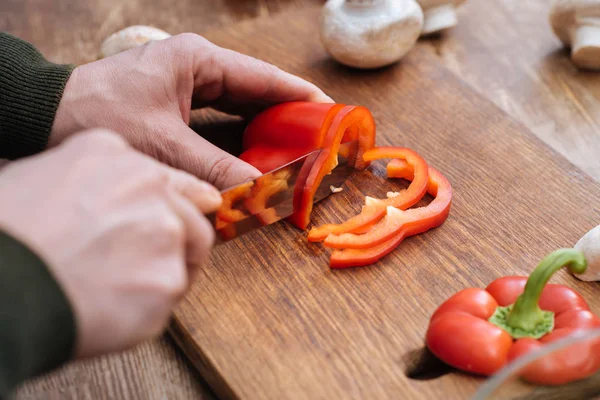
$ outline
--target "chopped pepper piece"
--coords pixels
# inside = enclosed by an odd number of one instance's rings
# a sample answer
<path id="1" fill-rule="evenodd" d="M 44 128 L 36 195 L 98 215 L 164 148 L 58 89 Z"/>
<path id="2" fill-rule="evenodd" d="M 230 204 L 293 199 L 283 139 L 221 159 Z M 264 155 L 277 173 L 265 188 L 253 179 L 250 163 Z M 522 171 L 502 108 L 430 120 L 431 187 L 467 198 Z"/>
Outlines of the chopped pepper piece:
<path id="1" fill-rule="evenodd" d="M 347 233 L 339 235 L 329 235 L 324 242 L 325 246 L 338 249 L 351 249 L 364 250 L 364 252 L 357 251 L 332 254 L 332 261 L 336 265 L 340 265 L 341 261 L 345 260 L 349 263 L 360 260 L 361 264 L 370 260 L 377 260 L 387 254 L 400 244 L 405 237 L 417 234 L 439 226 L 447 219 L 450 210 L 452 197 L 452 189 L 448 180 L 436 169 L 429 167 L 429 181 L 428 192 L 436 197 L 428 206 L 405 210 L 400 210 L 393 207 L 387 207 L 387 214 L 383 219 L 364 234 Z M 388 163 L 388 176 L 406 178 L 414 174 L 414 170 L 410 164 L 396 160 Z"/>
<path id="2" fill-rule="evenodd" d="M 274 174 L 265 176 L 256 180 L 256 184 L 253 189 L 252 195 L 245 202 L 246 207 L 253 215 L 254 213 L 264 225 L 268 225 L 277 220 L 276 211 L 272 208 L 267 208 L 268 202 L 272 197 L 285 190 L 288 188 L 288 180 L 291 174 L 290 170 L 286 168 L 279 171 Z"/>
<path id="3" fill-rule="evenodd" d="M 254 184 L 252 181 L 250 181 L 239 185 L 231 190 L 222 195 L 222 205 L 217 212 L 217 219 L 226 223 L 234 223 L 248 217 L 240 210 L 232 208 L 237 202 L 248 197 Z"/>
<path id="4" fill-rule="evenodd" d="M 298 179 L 295 189 L 294 206 L 295 213 L 288 220 L 301 229 L 308 227 L 315 193 L 324 176 L 333 170 L 337 164 L 337 153 L 341 143 L 355 140 L 359 141 L 359 149 L 354 165 L 358 170 L 368 166 L 368 162 L 363 161 L 362 154 L 375 145 L 375 123 L 370 112 L 365 107 L 337 104 L 302 102 L 291 102 L 277 105 L 266 110 L 251 121 L 244 134 L 244 153 L 239 157 L 264 172 L 268 172 L 316 149 L 323 149 L 309 171 L 304 174 L 305 179 Z"/>
<path id="5" fill-rule="evenodd" d="M 452 194 L 451 185 L 443 175 L 433 168 L 429 167 L 429 178 L 428 192 L 435 198 L 429 205 L 411 210 L 403 211 L 388 206 L 387 214 L 381 222 L 361 236 L 368 236 L 380 224 L 385 223 L 385 218 L 400 218 L 404 221 L 409 221 L 388 240 L 371 248 L 338 250 L 333 252 L 330 258 L 330 268 L 342 268 L 363 266 L 373 264 L 394 250 L 407 237 L 421 233 L 441 225 L 446 219 L 450 210 Z M 403 178 L 411 180 L 414 173 L 413 166 L 402 160 L 394 160 L 387 167 L 389 177 Z M 334 241 L 345 236 L 329 235 L 325 241 L 326 247 L 330 241 Z M 402 214 L 413 211 L 414 219 L 408 219 Z"/>
<path id="6" fill-rule="evenodd" d="M 412 181 L 408 189 L 401 192 L 388 193 L 388 199 L 378 199 L 367 197 L 363 208 L 360 214 L 340 224 L 329 224 L 311 229 L 307 239 L 312 242 L 323 241 L 329 234 L 356 233 L 364 232 L 385 216 L 387 207 L 393 207 L 404 210 L 419 202 L 427 190 L 429 177 L 428 172 L 428 166 L 424 159 L 411 149 L 397 147 L 375 147 L 365 152 L 362 158 L 366 161 L 373 161 L 378 159 L 389 158 L 405 160 L 414 169 Z"/>
<path id="7" fill-rule="evenodd" d="M 547 283 L 553 273 L 566 265 L 575 273 L 583 273 L 588 265 L 582 252 L 571 249 L 559 249 L 543 259 L 528 279 L 524 277 L 505 277 L 494 281 L 485 289 L 470 288 L 459 292 L 442 304 L 432 315 L 426 337 L 426 343 L 431 352 L 443 361 L 456 368 L 477 374 L 486 375 L 494 374 L 507 363 L 544 345 L 579 331 L 600 327 L 600 318 L 591 313 L 584 299 L 570 288 L 560 285 Z M 520 377 L 533 383 L 548 385 L 562 384 L 588 377 L 600 369 L 600 345 L 597 340 L 591 340 L 543 357 L 520 371 Z"/>

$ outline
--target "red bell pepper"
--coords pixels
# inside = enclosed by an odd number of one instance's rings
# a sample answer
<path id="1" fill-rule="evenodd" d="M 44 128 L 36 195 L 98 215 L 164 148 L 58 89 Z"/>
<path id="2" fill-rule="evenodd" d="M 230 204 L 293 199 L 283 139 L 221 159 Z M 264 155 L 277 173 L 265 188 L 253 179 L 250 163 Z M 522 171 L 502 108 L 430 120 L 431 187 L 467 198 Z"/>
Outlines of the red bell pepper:
<path id="1" fill-rule="evenodd" d="M 428 166 L 424 159 L 412 150 L 406 148 L 392 147 L 376 147 L 364 152 L 363 159 L 370 162 L 379 159 L 387 158 L 402 159 L 412 166 L 414 171 L 412 181 L 408 189 L 398 193 L 389 193 L 387 199 L 375 199 L 371 197 L 367 197 L 363 208 L 360 214 L 340 224 L 329 224 L 311 229 L 307 239 L 312 242 L 323 241 L 329 234 L 356 233 L 363 233 L 385 216 L 387 207 L 393 207 L 404 210 L 416 204 L 424 195 L 427 190 L 429 178 L 428 171 Z"/>
<path id="2" fill-rule="evenodd" d="M 428 192 L 435 198 L 429 205 L 411 210 L 403 211 L 388 206 L 386 217 L 373 228 L 362 235 L 352 235 L 352 237 L 361 236 L 369 237 L 374 229 L 379 229 L 378 225 L 387 224 L 386 219 L 401 219 L 405 223 L 399 230 L 395 231 L 395 236 L 382 243 L 369 248 L 359 249 L 350 249 L 334 251 L 330 258 L 330 268 L 342 268 L 362 266 L 373 264 L 394 250 L 407 237 L 421 233 L 439 226 L 446 220 L 450 210 L 452 195 L 451 185 L 443 175 L 433 168 L 429 167 L 429 177 Z M 414 173 L 413 166 L 402 160 L 396 159 L 389 163 L 387 167 L 388 177 L 401 178 L 412 180 Z M 335 247 L 343 242 L 344 235 L 336 236 L 331 234 L 325 241 L 326 246 L 333 241 Z M 412 217 L 407 219 L 403 213 L 411 213 Z"/>
<path id="3" fill-rule="evenodd" d="M 242 199 L 246 198 L 251 194 L 251 190 L 254 183 L 251 181 L 239 185 L 233 189 L 223 194 L 221 206 L 217 212 L 217 219 L 225 223 L 234 223 L 248 217 L 240 210 L 233 208 L 234 204 Z"/>
<path id="4" fill-rule="evenodd" d="M 459 292 L 447 300 L 436 310 L 431 318 L 426 337 L 426 344 L 433 354 L 446 363 L 456 368 L 477 374 L 490 375 L 517 358 L 556 340 L 577 332 L 600 327 L 600 318 L 591 313 L 584 299 L 570 288 L 560 285 L 547 283 L 553 273 L 566 265 L 575 273 L 583 273 L 588 265 L 582 252 L 571 249 L 560 249 L 550 254 L 539 264 L 530 277 L 505 277 L 494 281 L 485 289 L 470 288 Z M 598 339 L 568 347 L 564 350 L 547 355 L 520 371 L 520 376 L 533 383 L 548 385 L 562 384 L 588 377 L 600 369 L 600 344 Z"/>
<path id="5" fill-rule="evenodd" d="M 291 172 L 290 170 L 286 168 L 274 174 L 264 176 L 256 180 L 256 183 L 252 190 L 252 194 L 245 202 L 246 208 L 260 220 L 264 225 L 268 225 L 277 220 L 276 211 L 271 208 L 267 208 L 269 200 L 274 196 L 288 188 L 288 182 Z"/>
<path id="6" fill-rule="evenodd" d="M 358 106 L 348 106 L 340 104 L 300 102 L 291 102 L 277 105 L 266 110 L 251 121 L 244 134 L 244 151 L 240 158 L 256 167 L 264 173 L 272 170 L 316 149 L 323 149 L 311 169 L 305 173 L 306 179 L 299 179 L 295 190 L 294 207 L 295 213 L 289 220 L 303 230 L 308 226 L 312 209 L 314 195 L 321 181 L 337 164 L 337 153 L 341 143 L 358 139 L 359 147 L 355 167 L 361 169 L 367 167 L 369 162 L 364 162 L 362 156 L 364 152 L 374 146 L 375 138 L 375 123 L 371 114 L 366 108 Z"/>
<path id="7" fill-rule="evenodd" d="M 347 249 L 366 250 L 362 252 L 358 251 L 332 254 L 332 259 L 337 266 L 343 259 L 350 263 L 361 259 L 361 263 L 371 259 L 377 260 L 396 248 L 404 237 L 418 234 L 439 226 L 447 219 L 450 210 L 452 197 L 452 189 L 448 180 L 434 168 L 429 167 L 429 181 L 428 192 L 436 197 L 428 206 L 405 210 L 400 210 L 393 207 L 387 207 L 387 214 L 383 219 L 364 234 L 347 233 L 339 235 L 329 235 L 324 242 L 325 246 L 338 249 Z M 411 179 L 414 171 L 410 165 L 404 161 L 396 159 L 388 164 L 388 176 Z"/>

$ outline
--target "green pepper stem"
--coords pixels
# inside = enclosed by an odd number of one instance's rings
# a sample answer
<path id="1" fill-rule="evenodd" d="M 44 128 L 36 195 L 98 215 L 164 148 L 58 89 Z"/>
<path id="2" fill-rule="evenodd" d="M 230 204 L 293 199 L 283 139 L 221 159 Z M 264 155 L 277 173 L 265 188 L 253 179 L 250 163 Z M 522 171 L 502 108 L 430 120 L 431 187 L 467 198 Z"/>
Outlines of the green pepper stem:
<path id="1" fill-rule="evenodd" d="M 534 329 L 540 322 L 542 318 L 542 311 L 539 306 L 539 300 L 545 286 L 552 275 L 564 266 L 568 266 L 573 273 L 584 273 L 587 267 L 587 261 L 582 253 L 574 249 L 560 249 L 553 252 L 543 259 L 530 276 L 527 282 L 523 293 L 520 295 L 512 308 L 507 320 L 508 325 L 517 328 L 529 331 Z"/>
<path id="2" fill-rule="evenodd" d="M 505 330 L 515 339 L 526 337 L 531 337 L 537 339 L 543 336 L 552 330 L 554 326 L 554 312 L 540 310 L 539 301 L 543 290 L 548 281 L 554 273 L 564 266 L 568 266 L 573 273 L 584 273 L 587 267 L 587 262 L 583 253 L 573 249 L 560 249 L 553 252 L 543 259 L 530 276 L 522 293 L 513 305 L 502 307 L 498 307 L 494 314 L 489 320 L 493 324 Z"/>

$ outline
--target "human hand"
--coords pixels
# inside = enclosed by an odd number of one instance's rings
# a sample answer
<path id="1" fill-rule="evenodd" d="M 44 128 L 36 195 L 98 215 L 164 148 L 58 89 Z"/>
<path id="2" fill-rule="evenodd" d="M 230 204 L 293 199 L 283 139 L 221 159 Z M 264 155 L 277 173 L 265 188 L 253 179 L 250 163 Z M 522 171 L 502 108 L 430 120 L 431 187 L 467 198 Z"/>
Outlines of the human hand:
<path id="1" fill-rule="evenodd" d="M 0 170 L 0 228 L 29 246 L 46 264 L 63 289 L 73 308 L 77 329 L 77 356 L 90 356 L 122 350 L 160 333 L 166 326 L 173 307 L 186 289 L 199 263 L 206 259 L 214 240 L 214 233 L 209 221 L 201 214 L 215 211 L 220 206 L 221 197 L 217 189 L 184 172 L 178 171 L 132 149 L 121 137 L 106 130 L 78 134 L 63 144 L 40 155 L 12 162 Z"/>
<path id="2" fill-rule="evenodd" d="M 133 147 L 172 166 L 186 171 L 222 189 L 256 177 L 260 174 L 255 168 L 212 145 L 189 128 L 190 110 L 209 106 L 228 113 L 247 115 L 273 104 L 289 101 L 332 102 L 330 98 L 314 85 L 300 78 L 284 72 L 274 66 L 244 55 L 221 48 L 194 34 L 182 34 L 161 41 L 151 42 L 120 54 L 76 68 L 68 82 L 57 112 L 56 118 L 49 141 L 51 146 L 59 143 L 75 132 L 85 128 L 104 127 L 119 131 Z"/>

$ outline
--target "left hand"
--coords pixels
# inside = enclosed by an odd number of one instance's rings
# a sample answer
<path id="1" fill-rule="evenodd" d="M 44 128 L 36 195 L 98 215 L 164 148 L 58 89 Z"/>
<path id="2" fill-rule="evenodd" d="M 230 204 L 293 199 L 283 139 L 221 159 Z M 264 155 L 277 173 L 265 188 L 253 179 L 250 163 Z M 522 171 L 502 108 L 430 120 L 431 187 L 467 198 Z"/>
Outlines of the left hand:
<path id="1" fill-rule="evenodd" d="M 89 128 L 108 128 L 118 132 L 135 148 L 167 164 L 190 173 L 220 188 L 229 187 L 260 175 L 256 169 L 213 145 L 198 135 L 189 127 L 190 109 L 210 106 L 225 112 L 245 115 L 274 104 L 289 101 L 333 102 L 315 85 L 264 62 L 217 46 L 196 34 L 182 34 L 161 41 L 149 43 L 111 57 L 77 67 L 68 81 L 56 115 L 49 141 L 50 146 L 55 146 L 74 133 Z"/>

